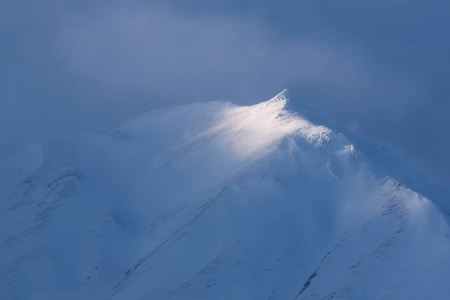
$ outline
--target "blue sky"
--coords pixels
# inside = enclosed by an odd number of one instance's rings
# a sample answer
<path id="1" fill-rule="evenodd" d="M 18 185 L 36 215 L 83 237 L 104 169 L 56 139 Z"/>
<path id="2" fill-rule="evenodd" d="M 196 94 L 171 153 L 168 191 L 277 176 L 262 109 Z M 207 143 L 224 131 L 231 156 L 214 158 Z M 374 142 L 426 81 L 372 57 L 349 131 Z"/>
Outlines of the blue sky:
<path id="1" fill-rule="evenodd" d="M 17 145 L 85 132 L 151 109 L 200 101 L 226 100 L 242 104 L 253 104 L 271 97 L 287 87 L 293 98 L 328 115 L 341 131 L 350 135 L 363 135 L 394 146 L 409 156 L 419 165 L 450 183 L 450 119 L 448 115 L 450 108 L 450 20 L 447 15 L 450 8 L 448 1 L 212 1 L 201 0 L 181 1 L 70 1 L 5 1 L 0 4 L 0 146 Z"/>

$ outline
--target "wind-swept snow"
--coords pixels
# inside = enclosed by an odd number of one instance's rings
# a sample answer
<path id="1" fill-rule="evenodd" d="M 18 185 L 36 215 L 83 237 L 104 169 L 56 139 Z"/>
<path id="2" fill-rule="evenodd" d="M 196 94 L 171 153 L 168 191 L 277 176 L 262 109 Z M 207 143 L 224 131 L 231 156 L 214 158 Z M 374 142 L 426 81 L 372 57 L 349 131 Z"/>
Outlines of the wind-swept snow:
<path id="1" fill-rule="evenodd" d="M 1 163 L 0 194 L 1 198 L 0 265 L 0 299 L 329 299 L 334 298 L 377 299 L 444 299 L 450 292 L 450 286 L 445 282 L 450 276 L 450 234 L 447 216 L 431 201 L 382 173 L 386 169 L 384 161 L 370 159 L 342 135 L 322 126 L 317 126 L 304 119 L 289 104 L 284 91 L 269 101 L 246 107 L 220 102 L 196 104 L 151 112 L 77 139 L 31 146 L 5 158 Z"/>

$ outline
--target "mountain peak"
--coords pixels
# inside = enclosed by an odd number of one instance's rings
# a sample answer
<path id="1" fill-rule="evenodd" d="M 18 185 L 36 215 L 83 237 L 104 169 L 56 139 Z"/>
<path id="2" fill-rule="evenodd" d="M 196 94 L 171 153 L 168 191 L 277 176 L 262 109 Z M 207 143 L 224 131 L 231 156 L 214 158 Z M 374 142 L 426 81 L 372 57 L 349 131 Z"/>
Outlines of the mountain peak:
<path id="1" fill-rule="evenodd" d="M 394 296 L 399 299 L 441 299 L 450 293 L 450 286 L 439 284 L 450 275 L 448 211 L 393 180 L 384 177 L 363 154 L 355 156 L 353 145 L 342 135 L 307 119 L 300 103 L 290 99 L 286 89 L 270 100 L 248 107 L 222 102 L 199 103 L 145 114 L 102 131 L 70 140 L 31 148 L 0 164 L 0 206 L 0 263 L 0 299 L 27 299 L 35 295 L 43 299 L 91 298 L 120 300 L 152 297 L 156 299 L 218 298 L 235 299 L 289 299 L 358 298 Z M 396 160 L 386 155 L 373 158 L 392 165 Z"/>
<path id="2" fill-rule="evenodd" d="M 277 101 L 288 101 L 290 99 L 290 95 L 288 90 L 286 89 L 284 89 L 274 97 L 270 100 Z"/>

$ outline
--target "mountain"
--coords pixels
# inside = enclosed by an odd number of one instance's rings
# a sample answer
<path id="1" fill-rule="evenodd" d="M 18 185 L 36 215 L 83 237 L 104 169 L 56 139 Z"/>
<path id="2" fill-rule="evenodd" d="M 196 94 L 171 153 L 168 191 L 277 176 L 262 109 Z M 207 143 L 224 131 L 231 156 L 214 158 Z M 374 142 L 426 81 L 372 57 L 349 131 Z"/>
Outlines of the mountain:
<path id="1" fill-rule="evenodd" d="M 31 145 L 4 158 L 1 163 L 0 188 L 0 299 L 361 299 L 446 299 L 450 293 L 450 235 L 447 196 L 413 168 L 375 144 L 361 143 L 361 149 L 343 135 L 324 126 L 315 125 L 303 117 L 300 105 L 288 99 L 286 91 L 269 100 L 253 106 L 240 106 L 223 102 L 201 103 L 150 112 L 78 138 Z"/>

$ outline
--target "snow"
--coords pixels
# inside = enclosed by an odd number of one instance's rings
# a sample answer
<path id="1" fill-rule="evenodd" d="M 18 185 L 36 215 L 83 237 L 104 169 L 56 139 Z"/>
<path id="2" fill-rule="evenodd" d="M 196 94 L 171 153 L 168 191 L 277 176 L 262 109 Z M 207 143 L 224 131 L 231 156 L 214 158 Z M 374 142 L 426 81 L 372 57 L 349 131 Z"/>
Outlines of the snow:
<path id="1" fill-rule="evenodd" d="M 450 275 L 450 235 L 445 197 L 416 171 L 405 167 L 396 156 L 367 143 L 357 143 L 324 126 L 315 125 L 300 115 L 285 90 L 271 100 L 252 106 L 242 106 L 221 102 L 195 104 L 150 112 L 75 139 L 32 145 L 5 157 L 0 164 L 1 227 L 0 266 L 0 299 L 329 299 L 333 298 L 378 299 L 444 299 L 450 290 L 445 281 Z"/>

